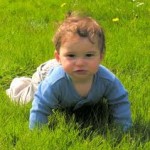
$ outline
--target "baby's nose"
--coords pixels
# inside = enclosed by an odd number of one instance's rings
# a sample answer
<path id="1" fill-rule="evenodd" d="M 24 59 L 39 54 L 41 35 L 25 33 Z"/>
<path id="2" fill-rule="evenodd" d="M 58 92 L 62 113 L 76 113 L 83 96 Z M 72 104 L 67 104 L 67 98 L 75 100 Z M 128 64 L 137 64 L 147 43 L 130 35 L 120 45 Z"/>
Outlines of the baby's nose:
<path id="1" fill-rule="evenodd" d="M 76 63 L 76 65 L 84 65 L 85 62 L 83 58 L 77 58 Z"/>

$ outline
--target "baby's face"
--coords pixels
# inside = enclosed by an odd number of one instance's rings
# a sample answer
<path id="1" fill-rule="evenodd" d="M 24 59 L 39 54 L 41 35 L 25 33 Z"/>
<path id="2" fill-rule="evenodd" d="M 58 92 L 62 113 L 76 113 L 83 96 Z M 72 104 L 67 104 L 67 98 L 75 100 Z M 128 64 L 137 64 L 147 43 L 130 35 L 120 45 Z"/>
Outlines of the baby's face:
<path id="1" fill-rule="evenodd" d="M 55 52 L 55 56 L 58 61 L 59 61 L 66 72 L 72 79 L 74 81 L 81 81 L 86 80 L 84 81 L 91 79 L 93 76 L 97 71 L 102 58 L 98 45 L 98 42 L 96 42 L 96 39 L 94 43 L 91 43 L 88 38 L 84 37 L 80 37 L 80 36 L 76 34 L 76 35 L 69 36 L 69 38 L 66 38 L 60 48 L 59 54 L 58 52 Z"/>

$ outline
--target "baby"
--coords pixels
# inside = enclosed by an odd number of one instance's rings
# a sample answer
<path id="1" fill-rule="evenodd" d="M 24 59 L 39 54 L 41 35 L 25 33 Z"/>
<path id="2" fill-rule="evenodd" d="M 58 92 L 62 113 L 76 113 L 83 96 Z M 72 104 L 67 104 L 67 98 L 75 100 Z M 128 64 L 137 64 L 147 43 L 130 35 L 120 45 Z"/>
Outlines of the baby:
<path id="1" fill-rule="evenodd" d="M 32 103 L 32 107 L 30 111 L 29 128 L 32 129 L 38 126 L 38 127 L 48 123 L 48 116 L 52 114 L 52 109 L 63 108 L 72 108 L 77 111 L 80 108 L 84 106 L 95 105 L 99 103 L 103 98 L 107 99 L 107 100 L 111 114 L 113 122 L 118 125 L 122 127 L 124 131 L 130 128 L 132 123 L 131 124 L 130 104 L 128 100 L 128 94 L 124 87 L 114 74 L 105 67 L 100 64 L 103 58 L 105 50 L 105 40 L 104 33 L 101 27 L 95 20 L 90 17 L 77 15 L 75 14 L 70 14 L 59 27 L 54 37 L 55 50 L 54 54 L 55 58 L 59 63 L 59 65 L 50 70 L 47 76 L 40 84 L 35 94 L 34 99 Z"/>

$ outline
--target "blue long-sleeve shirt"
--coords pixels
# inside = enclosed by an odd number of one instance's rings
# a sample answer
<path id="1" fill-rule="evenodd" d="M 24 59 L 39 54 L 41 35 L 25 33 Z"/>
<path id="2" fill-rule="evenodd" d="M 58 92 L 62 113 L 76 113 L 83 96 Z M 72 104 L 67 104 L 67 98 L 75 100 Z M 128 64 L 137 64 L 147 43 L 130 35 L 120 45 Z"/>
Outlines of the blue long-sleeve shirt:
<path id="1" fill-rule="evenodd" d="M 128 129 L 131 125 L 131 121 L 130 104 L 128 100 L 128 94 L 124 87 L 123 86 L 113 73 L 108 70 L 108 69 L 101 65 L 100 65 L 98 70 L 96 74 L 94 76 L 92 87 L 88 94 L 86 98 L 81 97 L 75 90 L 71 80 L 67 74 L 66 74 L 61 66 L 56 67 L 52 69 L 47 77 L 43 80 L 39 86 L 37 91 L 35 94 L 34 99 L 32 103 L 32 107 L 30 111 L 29 128 L 33 129 L 37 123 L 44 124 L 48 122 L 48 116 L 52 114 L 52 109 L 54 109 L 62 107 L 62 108 L 73 107 L 74 109 L 78 109 L 84 105 L 90 105 L 98 103 L 101 100 L 105 97 L 108 101 L 109 108 L 111 109 L 113 120 L 114 122 L 123 126 L 124 130 Z"/>

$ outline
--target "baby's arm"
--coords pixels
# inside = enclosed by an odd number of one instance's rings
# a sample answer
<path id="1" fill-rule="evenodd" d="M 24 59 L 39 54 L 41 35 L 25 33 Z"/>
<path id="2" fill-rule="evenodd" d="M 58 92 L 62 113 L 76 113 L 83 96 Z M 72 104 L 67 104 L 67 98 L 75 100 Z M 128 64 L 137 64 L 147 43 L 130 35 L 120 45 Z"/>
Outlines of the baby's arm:
<path id="1" fill-rule="evenodd" d="M 34 99 L 32 105 L 32 107 L 30 111 L 29 126 L 30 129 L 32 129 L 36 126 L 40 126 L 44 124 L 48 123 L 48 117 L 51 113 L 52 115 L 52 109 L 54 109 L 58 107 L 58 101 L 56 97 L 56 92 L 54 92 L 58 90 L 54 90 L 52 86 L 49 84 L 48 84 L 47 80 L 44 80 L 39 86 L 37 92 L 35 94 Z"/>
<path id="2" fill-rule="evenodd" d="M 129 129 L 131 127 L 132 123 L 131 119 L 130 104 L 128 98 L 128 94 L 126 90 L 125 90 L 123 86 L 117 78 L 116 77 L 113 83 L 112 81 L 112 83 L 108 88 L 106 98 L 107 96 L 110 112 L 110 116 L 112 116 L 112 119 L 115 124 L 119 124 L 119 125 L 124 128 L 122 129 L 125 131 Z"/>

